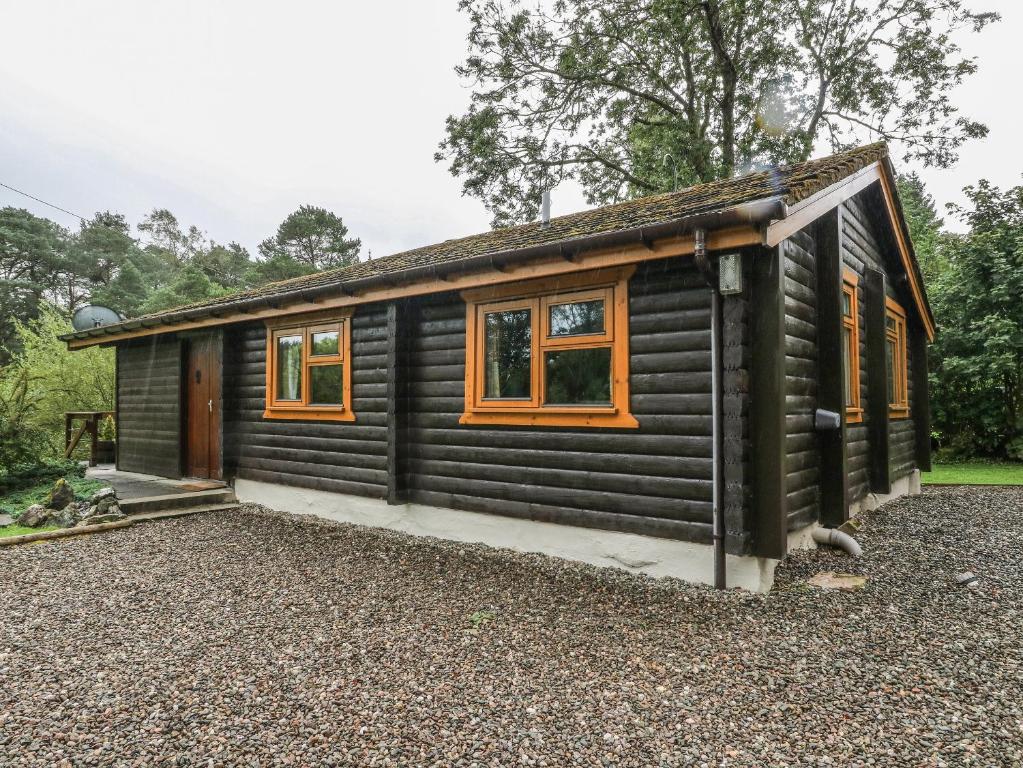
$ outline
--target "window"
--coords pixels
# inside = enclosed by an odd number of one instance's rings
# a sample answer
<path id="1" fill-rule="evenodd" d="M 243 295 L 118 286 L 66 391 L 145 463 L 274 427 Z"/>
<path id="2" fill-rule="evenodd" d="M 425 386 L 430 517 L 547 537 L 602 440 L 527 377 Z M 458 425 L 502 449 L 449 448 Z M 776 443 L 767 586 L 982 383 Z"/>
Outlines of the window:
<path id="1" fill-rule="evenodd" d="M 267 373 L 265 418 L 352 421 L 355 417 L 351 409 L 350 313 L 333 313 L 329 315 L 277 318 L 267 322 Z"/>
<path id="2" fill-rule="evenodd" d="M 889 408 L 890 417 L 903 418 L 909 416 L 908 387 L 908 361 L 905 311 L 897 302 L 890 298 L 886 298 L 886 360 Z"/>
<path id="3" fill-rule="evenodd" d="M 628 353 L 628 280 L 635 268 L 631 266 L 462 292 L 467 306 L 465 409 L 461 423 L 554 426 L 615 427 L 635 428 L 639 425 L 629 412 Z"/>
<path id="4" fill-rule="evenodd" d="M 842 342 L 844 366 L 843 377 L 843 386 L 846 421 L 850 423 L 863 422 L 863 412 L 860 399 L 860 362 L 858 296 L 858 275 L 850 270 L 843 270 L 842 297 Z"/>

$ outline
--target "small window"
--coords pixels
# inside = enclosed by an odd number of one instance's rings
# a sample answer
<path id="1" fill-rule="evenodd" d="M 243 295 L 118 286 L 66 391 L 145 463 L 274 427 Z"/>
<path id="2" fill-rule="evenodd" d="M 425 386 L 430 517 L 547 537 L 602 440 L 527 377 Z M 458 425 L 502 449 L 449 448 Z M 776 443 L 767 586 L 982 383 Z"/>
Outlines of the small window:
<path id="1" fill-rule="evenodd" d="M 857 423 L 863 421 L 863 411 L 860 398 L 860 359 L 859 336 L 858 289 L 858 276 L 850 270 L 844 270 L 842 289 L 842 337 L 843 359 L 843 385 L 844 401 L 847 423 Z"/>
<path id="2" fill-rule="evenodd" d="M 352 421 L 355 417 L 351 409 L 350 331 L 350 315 L 335 314 L 328 318 L 321 315 L 306 319 L 290 317 L 267 321 L 267 377 L 265 418 Z"/>
<path id="3" fill-rule="evenodd" d="M 894 299 L 886 298 L 886 358 L 889 410 L 890 416 L 896 418 L 904 418 L 909 416 L 908 388 L 908 364 L 906 315 L 904 310 Z"/>
<path id="4" fill-rule="evenodd" d="M 639 425 L 629 412 L 627 287 L 633 266 L 462 292 L 467 304 L 466 407 L 461 423 L 553 426 L 634 427 Z"/>

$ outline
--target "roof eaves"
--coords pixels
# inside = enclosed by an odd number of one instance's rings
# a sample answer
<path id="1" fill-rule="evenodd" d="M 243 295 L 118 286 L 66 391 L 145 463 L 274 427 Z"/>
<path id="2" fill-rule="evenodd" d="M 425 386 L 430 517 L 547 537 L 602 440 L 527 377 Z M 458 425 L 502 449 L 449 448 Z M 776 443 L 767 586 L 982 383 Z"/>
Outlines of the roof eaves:
<path id="1" fill-rule="evenodd" d="M 61 339 L 65 341 L 119 333 L 141 327 L 151 328 L 158 325 L 171 325 L 186 319 L 200 319 L 221 311 L 243 311 L 272 303 L 279 305 L 303 299 L 311 299 L 340 290 L 346 293 L 354 293 L 376 285 L 406 283 L 437 276 L 442 270 L 444 274 L 468 272 L 480 267 L 489 267 L 527 260 L 556 252 L 612 247 L 657 239 L 684 235 L 698 228 L 712 229 L 745 224 L 757 225 L 785 216 L 785 202 L 780 194 L 731 206 L 666 221 L 591 235 L 583 235 L 542 244 L 487 253 L 438 265 L 432 263 L 384 274 L 371 275 L 351 281 L 341 279 L 315 287 L 302 287 L 296 290 L 251 297 L 234 302 L 222 302 L 205 306 L 187 308 L 150 318 L 141 318 L 63 335 Z"/>

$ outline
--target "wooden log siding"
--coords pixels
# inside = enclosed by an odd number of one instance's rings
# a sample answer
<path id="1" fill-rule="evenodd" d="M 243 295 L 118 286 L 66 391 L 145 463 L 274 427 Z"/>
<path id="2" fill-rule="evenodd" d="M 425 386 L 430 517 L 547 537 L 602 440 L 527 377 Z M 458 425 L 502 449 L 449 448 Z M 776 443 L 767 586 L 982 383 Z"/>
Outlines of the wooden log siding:
<path id="1" fill-rule="evenodd" d="M 177 336 L 157 336 L 118 346 L 116 354 L 117 378 L 117 467 L 121 470 L 171 477 L 181 477 L 181 387 L 182 365 L 181 346 Z"/>
<path id="2" fill-rule="evenodd" d="M 711 404 L 709 292 L 695 270 L 674 259 L 643 264 L 630 282 L 630 344 L 631 408 L 640 423 L 639 429 L 615 430 L 467 426 L 458 424 L 464 405 L 465 306 L 456 293 L 418 299 L 409 308 L 408 410 L 400 453 L 406 497 L 413 502 L 539 520 L 668 537 L 708 543 L 711 531 Z"/>
<path id="3" fill-rule="evenodd" d="M 901 273 L 896 246 L 889 234 L 881 231 L 872 222 L 878 219 L 870 211 L 880 202 L 873 199 L 877 190 L 870 189 L 843 203 L 843 263 L 863 278 L 868 267 L 882 271 L 891 278 Z M 850 424 L 847 429 L 850 500 L 855 501 L 864 498 L 869 491 L 869 464 L 868 425 L 866 421 L 860 424 Z M 890 477 L 892 481 L 910 474 L 916 468 L 913 412 L 908 419 L 891 419 L 889 429 L 889 455 Z M 866 347 L 863 286 L 862 281 L 859 290 L 860 355 L 861 365 L 861 404 L 866 411 L 870 396 L 887 398 L 887 392 L 875 393 L 868 390 L 867 383 L 869 378 Z M 912 306 L 905 291 L 900 292 L 896 287 L 899 281 L 890 278 L 887 282 L 887 294 L 908 308 Z M 914 345 L 909 343 L 909 400 L 913 403 L 914 359 L 911 351 Z M 923 332 L 916 323 L 910 323 L 908 333 L 913 334 Z"/>
<path id="4" fill-rule="evenodd" d="M 804 231 L 800 231 L 784 242 L 786 332 L 785 338 L 786 396 L 786 486 L 788 531 L 796 530 L 817 521 L 820 513 L 820 470 L 819 439 L 814 427 L 814 413 L 817 407 L 817 281 L 813 238 Z"/>
<path id="5" fill-rule="evenodd" d="M 262 322 L 229 327 L 225 332 L 223 389 L 224 405 L 224 454 L 225 472 L 240 478 L 385 499 L 388 491 L 387 399 L 388 387 L 388 321 L 386 305 L 361 306 L 352 319 L 352 404 L 356 417 L 356 422 L 271 421 L 262 418 L 265 400 L 266 328 Z"/>

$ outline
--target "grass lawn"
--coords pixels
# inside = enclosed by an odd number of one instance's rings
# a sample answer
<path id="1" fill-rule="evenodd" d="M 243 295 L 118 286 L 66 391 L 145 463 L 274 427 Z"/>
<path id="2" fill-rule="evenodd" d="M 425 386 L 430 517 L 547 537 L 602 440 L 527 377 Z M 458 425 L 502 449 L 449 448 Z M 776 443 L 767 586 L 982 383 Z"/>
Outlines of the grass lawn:
<path id="1" fill-rule="evenodd" d="M 13 514 L 19 514 L 33 504 L 42 503 L 53 486 L 55 481 L 49 481 L 15 491 L 0 497 L 0 513 Z M 105 485 L 101 482 L 90 478 L 76 477 L 65 478 L 74 491 L 77 499 L 86 499 L 93 493 Z"/>
<path id="2" fill-rule="evenodd" d="M 0 527 L 0 538 L 3 538 L 47 531 L 57 530 L 58 526 L 41 526 L 37 528 L 32 528 L 14 524 L 4 527 Z"/>
<path id="3" fill-rule="evenodd" d="M 1023 463 L 979 463 L 945 464 L 934 464 L 932 472 L 922 473 L 922 483 L 927 484 L 966 484 L 989 485 L 1023 485 Z"/>

